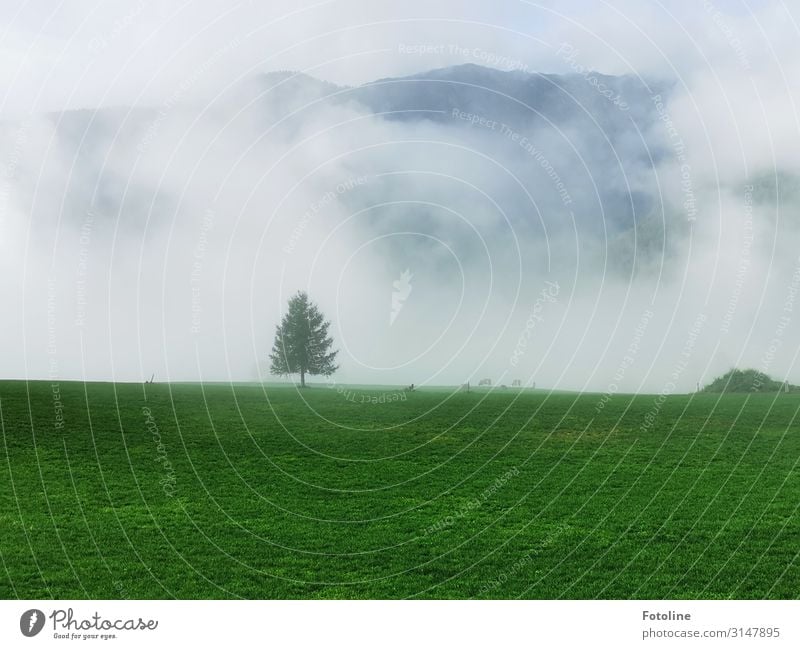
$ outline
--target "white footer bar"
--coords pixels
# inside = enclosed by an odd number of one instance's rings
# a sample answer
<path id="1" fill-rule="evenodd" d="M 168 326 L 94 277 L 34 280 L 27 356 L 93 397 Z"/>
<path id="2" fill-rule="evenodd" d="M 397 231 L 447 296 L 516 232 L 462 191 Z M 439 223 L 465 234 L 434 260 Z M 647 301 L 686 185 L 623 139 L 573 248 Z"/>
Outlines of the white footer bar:
<path id="1" fill-rule="evenodd" d="M 569 601 L 224 601 L 4 601 L 0 603 L 0 647 L 71 646 L 158 647 L 298 647 L 364 649 L 527 647 L 583 647 L 598 648 L 686 646 L 800 648 L 800 603 L 792 601 Z"/>

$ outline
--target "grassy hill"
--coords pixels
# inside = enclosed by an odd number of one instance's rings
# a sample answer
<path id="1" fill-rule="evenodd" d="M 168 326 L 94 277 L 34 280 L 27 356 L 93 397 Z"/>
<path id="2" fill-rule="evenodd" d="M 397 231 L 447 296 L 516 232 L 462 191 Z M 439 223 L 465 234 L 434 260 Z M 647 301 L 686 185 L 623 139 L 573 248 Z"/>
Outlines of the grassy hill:
<path id="1" fill-rule="evenodd" d="M 773 380 L 767 375 L 754 369 L 731 369 L 725 374 L 717 378 L 702 391 L 712 393 L 750 393 L 757 392 L 770 393 L 785 392 L 785 386 L 783 382 Z M 800 392 L 800 387 L 793 385 L 788 385 L 788 392 Z"/>
<path id="2" fill-rule="evenodd" d="M 0 462 L 0 598 L 622 598 L 796 598 L 800 588 L 800 564 L 797 560 L 800 437 L 794 429 L 800 395 L 617 396 L 597 413 L 598 396 L 494 391 L 479 393 L 418 392 L 380 402 L 376 391 L 295 390 L 223 385 L 158 385 L 0 382 L 0 418 L 3 441 Z"/>

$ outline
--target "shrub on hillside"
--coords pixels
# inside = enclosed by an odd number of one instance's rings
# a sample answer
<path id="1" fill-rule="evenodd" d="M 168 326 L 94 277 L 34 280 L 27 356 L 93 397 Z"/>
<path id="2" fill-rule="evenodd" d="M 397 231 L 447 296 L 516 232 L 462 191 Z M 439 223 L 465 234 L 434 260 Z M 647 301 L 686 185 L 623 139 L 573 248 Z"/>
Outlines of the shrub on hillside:
<path id="1" fill-rule="evenodd" d="M 730 370 L 725 374 L 717 378 L 711 383 L 703 388 L 703 392 L 714 393 L 726 393 L 766 392 L 771 393 L 785 391 L 784 382 L 774 380 L 764 373 L 754 369 L 739 370 L 734 368 Z M 800 392 L 799 386 L 789 385 L 789 392 Z"/>

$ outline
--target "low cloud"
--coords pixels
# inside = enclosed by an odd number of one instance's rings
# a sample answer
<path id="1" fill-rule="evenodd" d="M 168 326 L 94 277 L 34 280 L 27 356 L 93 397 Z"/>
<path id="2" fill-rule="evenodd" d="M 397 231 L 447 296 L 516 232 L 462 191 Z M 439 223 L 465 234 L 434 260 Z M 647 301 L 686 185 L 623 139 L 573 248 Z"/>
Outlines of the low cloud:
<path id="1" fill-rule="evenodd" d="M 641 3 L 503 6 L 495 14 L 477 5 L 464 17 L 448 2 L 392 8 L 380 5 L 357 17 L 353 3 L 223 9 L 203 1 L 188 20 L 171 5 L 106 3 L 97 13 L 76 4 L 51 16 L 43 4 L 31 3 L 11 24 L 1 76 L 9 84 L 0 128 L 3 156 L 0 177 L 0 295 L 6 311 L 2 348 L 5 377 L 139 380 L 252 380 L 263 376 L 274 327 L 290 294 L 304 288 L 331 319 L 343 366 L 337 382 L 458 384 L 480 378 L 576 389 L 634 391 L 690 390 L 733 365 L 754 367 L 796 383 L 797 327 L 780 329 L 780 355 L 769 351 L 796 288 L 800 162 L 798 143 L 796 18 L 782 3 L 762 2 L 751 12 L 726 13 L 708 2 L 676 13 Z M 530 336 L 526 327 L 543 290 L 555 284 L 559 295 L 541 308 Z M 394 284 L 407 271 L 413 286 L 397 311 Z M 386 78 L 464 63 L 417 81 Z M 691 339 L 691 351 L 674 380 L 675 366 Z M 340 84 L 385 80 L 363 89 L 320 82 Z M 311 77 L 262 72 L 305 69 Z M 535 102 L 526 104 L 526 89 L 538 83 Z M 526 350 L 510 362 L 523 336 Z"/>

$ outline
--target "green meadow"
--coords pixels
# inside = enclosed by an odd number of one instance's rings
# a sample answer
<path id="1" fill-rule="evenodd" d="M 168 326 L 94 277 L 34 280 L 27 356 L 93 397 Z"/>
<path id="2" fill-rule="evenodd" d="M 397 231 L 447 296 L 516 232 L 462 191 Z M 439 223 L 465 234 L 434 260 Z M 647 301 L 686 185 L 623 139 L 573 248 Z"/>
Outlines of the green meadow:
<path id="1" fill-rule="evenodd" d="M 532 599 L 797 598 L 800 594 L 800 455 L 799 394 L 703 394 L 667 397 L 615 395 L 600 408 L 602 395 L 509 390 L 461 391 L 310 387 L 304 390 L 254 385 L 0 382 L 2 445 L 0 472 L 0 596 L 4 598 L 528 598 Z"/>

